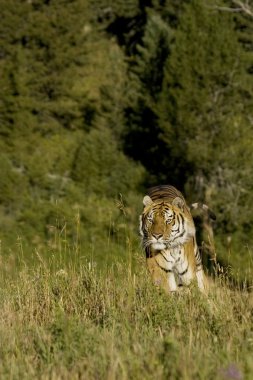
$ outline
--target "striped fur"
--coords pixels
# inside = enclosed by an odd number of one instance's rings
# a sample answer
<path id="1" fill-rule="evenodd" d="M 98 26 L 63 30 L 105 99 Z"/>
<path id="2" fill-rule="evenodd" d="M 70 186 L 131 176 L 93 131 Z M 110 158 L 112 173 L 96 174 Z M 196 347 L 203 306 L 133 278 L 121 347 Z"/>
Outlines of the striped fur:
<path id="1" fill-rule="evenodd" d="M 181 192 L 179 191 L 174 187 L 170 185 L 159 185 L 161 186 L 156 186 L 148 189 L 148 194 L 151 198 L 154 201 L 160 199 L 165 199 L 169 202 L 173 201 L 173 200 L 177 197 L 181 198 L 184 202 L 186 205 L 186 203 L 183 196 Z"/>
<path id="2" fill-rule="evenodd" d="M 149 189 L 148 190 L 148 194 L 151 198 L 154 201 L 158 199 L 166 199 L 166 201 L 170 202 L 177 197 L 180 197 L 184 202 L 186 206 L 186 202 L 181 192 L 174 187 L 170 185 L 159 185 L 161 186 L 156 186 Z M 195 202 L 197 203 L 192 203 L 190 206 L 190 211 L 195 210 L 200 211 L 206 213 L 208 217 L 209 217 L 213 220 L 216 220 L 216 217 L 214 213 L 207 205 L 200 202 Z"/>
<path id="3" fill-rule="evenodd" d="M 199 287 L 202 291 L 206 291 L 206 281 L 202 266 L 200 255 L 196 241 L 194 224 L 189 207 L 187 205 L 182 193 L 172 186 L 168 185 L 164 185 L 151 188 L 143 199 L 144 207 L 143 213 L 140 217 L 140 233 L 142 237 L 142 242 L 146 252 L 147 264 L 153 278 L 154 283 L 162 287 L 167 291 L 176 291 L 179 285 L 188 285 L 196 278 Z"/>

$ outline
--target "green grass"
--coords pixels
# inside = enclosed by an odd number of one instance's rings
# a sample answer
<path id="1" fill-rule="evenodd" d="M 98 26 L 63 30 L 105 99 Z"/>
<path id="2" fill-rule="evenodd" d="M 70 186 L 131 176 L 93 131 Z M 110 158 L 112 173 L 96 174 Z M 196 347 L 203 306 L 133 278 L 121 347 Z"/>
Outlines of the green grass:
<path id="1" fill-rule="evenodd" d="M 75 247 L 68 261 L 62 259 L 61 255 L 53 255 L 46 262 L 39 253 L 32 267 L 21 260 L 16 268 L 12 257 L 2 259 L 0 285 L 0 379 L 7 379 L 144 379 L 253 379 L 253 334 L 252 317 L 253 299 L 252 294 L 245 291 L 232 290 L 227 287 L 224 279 L 218 280 L 213 284 L 208 299 L 193 287 L 182 292 L 168 296 L 152 285 L 142 253 L 130 248 L 125 259 L 117 259 L 101 271 L 94 263 Z"/>

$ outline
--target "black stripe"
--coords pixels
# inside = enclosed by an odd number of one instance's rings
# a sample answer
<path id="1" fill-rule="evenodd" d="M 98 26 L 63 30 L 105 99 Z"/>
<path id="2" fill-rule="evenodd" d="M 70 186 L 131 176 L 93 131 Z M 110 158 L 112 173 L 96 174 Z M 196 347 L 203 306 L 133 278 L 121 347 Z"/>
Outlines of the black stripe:
<path id="1" fill-rule="evenodd" d="M 177 197 L 181 198 L 185 204 L 185 202 L 184 198 L 181 192 L 179 191 L 174 187 L 170 185 L 159 185 L 161 186 L 156 186 L 149 189 L 148 190 L 148 194 L 154 202 L 161 199 L 167 202 L 171 203 Z"/>
<path id="2" fill-rule="evenodd" d="M 189 267 L 189 263 L 187 267 L 186 269 L 187 270 L 185 270 L 181 273 L 177 273 L 181 276 L 187 273 Z"/>
<path id="3" fill-rule="evenodd" d="M 201 256 L 199 251 L 198 249 L 195 255 L 196 263 L 197 267 L 198 265 L 202 265 L 202 261 Z"/>
<path id="4" fill-rule="evenodd" d="M 145 248 L 146 258 L 151 258 L 152 256 L 152 254 L 150 246 L 149 246 Z"/>
<path id="5" fill-rule="evenodd" d="M 184 225 L 185 221 L 183 215 L 180 214 L 182 222 L 182 227 L 183 231 L 181 233 L 178 237 L 180 237 L 184 235 L 185 234 L 185 230 Z"/>
<path id="6" fill-rule="evenodd" d="M 182 214 L 179 214 L 181 217 L 183 229 L 184 229 L 185 221 L 185 220 Z"/>
<path id="7" fill-rule="evenodd" d="M 167 269 L 166 270 L 163 266 L 162 268 L 158 263 L 159 266 L 164 272 L 169 273 L 173 272 L 173 270 Z"/>
<path id="8" fill-rule="evenodd" d="M 196 260 L 200 260 L 200 255 L 198 250 L 195 254 L 195 256 Z"/>
<path id="9" fill-rule="evenodd" d="M 167 258 L 162 254 L 164 253 L 160 252 L 163 257 L 165 260 L 166 261 L 170 263 L 174 263 L 174 261 L 171 261 L 167 260 Z M 159 265 L 159 264 L 158 263 L 158 265 Z"/>
<path id="10" fill-rule="evenodd" d="M 183 236 L 185 233 L 184 224 L 184 222 L 182 226 L 183 230 L 183 231 L 173 239 L 173 241 L 178 238 Z M 177 231 L 180 231 L 180 227 L 179 227 Z"/>
<path id="11" fill-rule="evenodd" d="M 156 259 L 156 262 L 161 269 L 167 273 L 169 273 L 174 272 L 170 269 L 167 269 L 161 266 L 157 261 Z"/>

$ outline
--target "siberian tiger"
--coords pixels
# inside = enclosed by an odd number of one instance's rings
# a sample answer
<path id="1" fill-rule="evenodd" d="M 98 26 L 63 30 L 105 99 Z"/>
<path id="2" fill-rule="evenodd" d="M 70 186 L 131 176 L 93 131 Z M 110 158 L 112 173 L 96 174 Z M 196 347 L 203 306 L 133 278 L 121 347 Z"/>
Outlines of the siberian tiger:
<path id="1" fill-rule="evenodd" d="M 180 285 L 188 285 L 196 278 L 199 289 L 205 293 L 207 290 L 207 281 L 203 269 L 200 255 L 196 241 L 195 231 L 195 227 L 191 213 L 182 194 L 175 187 L 168 185 L 163 185 L 151 188 L 143 199 L 144 209 L 140 219 L 140 233 L 142 237 L 142 243 L 146 253 L 147 265 L 155 284 L 170 292 L 176 291 Z M 195 203 L 194 208 L 198 207 Z"/>

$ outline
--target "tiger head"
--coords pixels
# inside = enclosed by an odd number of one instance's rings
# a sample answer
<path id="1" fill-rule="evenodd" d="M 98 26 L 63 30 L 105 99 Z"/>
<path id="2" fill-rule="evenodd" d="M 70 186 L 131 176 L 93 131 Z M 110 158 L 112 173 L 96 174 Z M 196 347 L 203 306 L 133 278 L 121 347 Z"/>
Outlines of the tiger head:
<path id="1" fill-rule="evenodd" d="M 174 248 L 187 242 L 195 235 L 195 228 L 194 223 L 188 208 L 183 199 L 177 197 L 171 202 L 161 199 L 153 201 L 150 197 L 146 195 L 143 200 L 144 208 L 142 215 L 140 217 L 140 231 L 144 248 L 150 247 L 153 251 L 160 251 L 166 249 Z"/>

